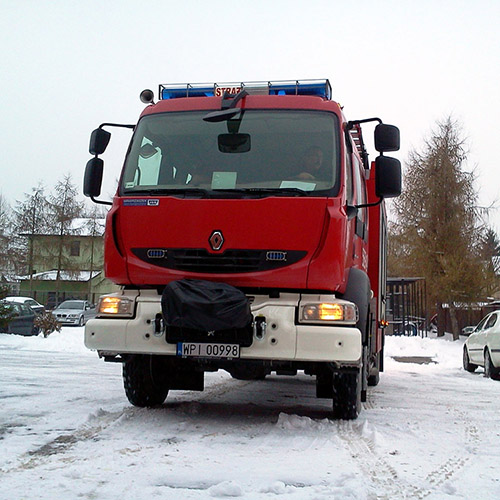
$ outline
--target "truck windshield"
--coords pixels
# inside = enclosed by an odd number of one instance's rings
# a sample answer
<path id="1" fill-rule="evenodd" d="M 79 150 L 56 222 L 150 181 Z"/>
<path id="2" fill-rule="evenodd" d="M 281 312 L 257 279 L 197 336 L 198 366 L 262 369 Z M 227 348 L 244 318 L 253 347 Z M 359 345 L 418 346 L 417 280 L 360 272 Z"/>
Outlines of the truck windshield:
<path id="1" fill-rule="evenodd" d="M 203 121 L 207 111 L 162 113 L 143 117 L 137 126 L 126 161 L 120 191 L 122 195 L 136 194 L 153 195 L 166 194 L 188 196 L 248 196 L 271 195 L 316 196 L 335 195 L 338 190 L 339 178 L 339 137 L 337 116 L 331 113 L 310 111 L 268 110 L 246 110 L 231 120 L 216 123 Z"/>

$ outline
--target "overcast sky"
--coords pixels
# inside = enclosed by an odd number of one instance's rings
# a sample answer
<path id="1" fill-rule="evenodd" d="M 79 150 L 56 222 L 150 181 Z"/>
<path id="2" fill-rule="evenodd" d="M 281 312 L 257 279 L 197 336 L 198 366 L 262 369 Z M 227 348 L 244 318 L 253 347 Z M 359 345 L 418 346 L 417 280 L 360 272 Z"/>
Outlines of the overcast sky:
<path id="1" fill-rule="evenodd" d="M 0 152 L 0 192 L 12 205 L 41 180 L 49 190 L 68 171 L 80 189 L 87 158 L 90 131 L 103 122 L 135 123 L 143 107 L 138 95 L 145 87 L 157 92 L 159 83 L 242 81 L 320 78 L 330 78 L 334 99 L 342 104 L 348 120 L 376 116 L 401 128 L 402 150 L 396 155 L 404 162 L 410 149 L 419 149 L 437 121 L 451 115 L 462 123 L 470 145 L 469 168 L 477 167 L 480 201 L 486 205 L 500 199 L 500 167 L 498 158 L 500 103 L 500 0 L 359 0 L 350 3 L 343 0 L 162 1 L 156 0 L 0 0 Z M 105 193 L 112 196 L 130 131 L 114 132 L 109 151 L 105 155 Z M 491 223 L 500 231 L 500 209 L 492 214 Z"/>

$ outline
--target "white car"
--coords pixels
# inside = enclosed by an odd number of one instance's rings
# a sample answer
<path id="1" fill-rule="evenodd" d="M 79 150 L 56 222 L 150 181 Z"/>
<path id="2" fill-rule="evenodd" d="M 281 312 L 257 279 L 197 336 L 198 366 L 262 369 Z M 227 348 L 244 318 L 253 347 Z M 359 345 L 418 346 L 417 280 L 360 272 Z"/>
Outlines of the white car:
<path id="1" fill-rule="evenodd" d="M 478 366 L 484 367 L 485 376 L 496 380 L 500 380 L 500 310 L 495 310 L 483 318 L 466 340 L 464 344 L 463 357 L 463 366 L 466 371 L 474 372 Z"/>
<path id="2" fill-rule="evenodd" d="M 30 297 L 10 296 L 5 298 L 6 301 L 19 304 L 23 304 L 28 306 L 37 314 L 43 314 L 45 311 L 45 307 Z"/>

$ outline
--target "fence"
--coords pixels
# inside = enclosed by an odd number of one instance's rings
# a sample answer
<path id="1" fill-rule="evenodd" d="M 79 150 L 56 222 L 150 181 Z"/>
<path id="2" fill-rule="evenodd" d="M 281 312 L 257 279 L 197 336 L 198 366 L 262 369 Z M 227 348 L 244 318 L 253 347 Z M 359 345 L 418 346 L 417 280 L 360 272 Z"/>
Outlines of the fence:
<path id="1" fill-rule="evenodd" d="M 429 329 L 429 319 L 426 308 L 426 284 L 424 278 L 388 278 L 386 292 L 386 318 L 390 324 L 385 332 L 389 335 L 427 336 Z"/>

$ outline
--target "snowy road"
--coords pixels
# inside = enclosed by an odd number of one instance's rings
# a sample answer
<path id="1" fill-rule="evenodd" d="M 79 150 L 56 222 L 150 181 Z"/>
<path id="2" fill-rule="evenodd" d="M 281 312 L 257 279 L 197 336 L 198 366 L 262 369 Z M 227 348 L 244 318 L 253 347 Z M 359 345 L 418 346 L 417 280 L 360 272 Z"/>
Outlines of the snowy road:
<path id="1" fill-rule="evenodd" d="M 484 378 L 481 371 L 472 375 L 461 370 L 461 343 L 439 339 L 391 338 L 387 340 L 386 369 L 379 385 L 370 391 L 362 413 L 357 421 L 328 421 L 330 401 L 316 399 L 314 380 L 309 377 L 268 377 L 265 381 L 251 382 L 234 381 L 224 371 L 207 375 L 205 392 L 172 392 L 163 407 L 152 409 L 131 408 L 123 393 L 120 364 L 106 364 L 82 346 L 83 328 L 66 328 L 48 338 L 0 335 L 0 499 L 100 499 L 200 499 L 204 498 L 283 499 L 500 499 L 500 383 Z M 423 365 L 394 361 L 391 356 L 431 356 L 435 362 Z"/>

